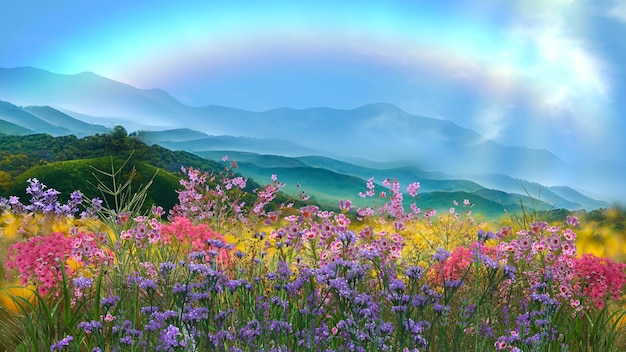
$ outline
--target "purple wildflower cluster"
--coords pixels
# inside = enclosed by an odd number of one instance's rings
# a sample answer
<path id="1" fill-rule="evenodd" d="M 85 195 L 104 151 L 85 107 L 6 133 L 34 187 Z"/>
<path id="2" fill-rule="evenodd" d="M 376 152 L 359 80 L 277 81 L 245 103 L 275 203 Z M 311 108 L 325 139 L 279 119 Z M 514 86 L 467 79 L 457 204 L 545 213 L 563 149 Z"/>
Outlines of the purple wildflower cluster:
<path id="1" fill-rule="evenodd" d="M 14 267 L 45 259 L 46 265 L 59 257 L 65 260 L 71 258 L 84 267 L 65 272 L 44 271 L 41 263 L 37 263 L 39 277 L 64 284 L 55 297 L 66 330 L 53 334 L 58 339 L 46 341 L 51 351 L 63 350 L 250 351 L 368 351 L 479 350 L 493 346 L 494 350 L 521 351 L 567 350 L 571 340 L 565 341 L 568 326 L 555 324 L 564 316 L 577 319 L 584 314 L 593 314 L 599 303 L 618 298 L 624 283 L 624 266 L 590 257 L 577 258 L 573 228 L 579 222 L 570 216 L 562 227 L 536 221 L 526 230 L 474 231 L 467 245 L 428 251 L 418 266 L 402 257 L 409 236 L 414 236 L 406 221 L 423 218 L 432 225 L 435 212 L 422 213 L 415 203 L 406 210 L 403 205 L 405 194 L 416 198 L 420 183 L 410 184 L 403 193 L 397 180 L 383 180 L 385 191 L 378 193 L 382 206 L 353 210 L 350 201 L 341 201 L 339 214 L 311 205 L 298 208 L 284 206 L 265 213 L 265 208 L 282 186 L 274 176 L 271 184 L 256 191 L 257 201 L 246 208 L 242 198 L 247 181 L 229 172 L 238 166 L 233 161 L 220 176 L 183 169 L 188 175 L 169 223 L 161 219 L 163 208 L 154 207 L 150 216 L 117 213 L 113 236 L 76 231 L 54 237 L 60 241 L 30 250 L 40 258 L 16 258 L 18 246 L 11 253 Z M 57 195 L 32 179 L 28 190 L 34 199 L 30 207 L 6 199 L 4 210 L 75 215 L 82 198 L 74 193 L 66 212 L 57 213 L 53 205 Z M 393 230 L 379 230 L 360 219 L 370 217 L 393 222 Z M 238 234 L 234 242 L 212 229 L 228 225 L 250 235 Z M 369 179 L 362 197 L 375 197 L 374 179 Z M 246 226 L 263 222 L 266 233 Z M 456 218 L 457 203 L 445 217 Z M 473 206 L 466 198 L 462 206 Z M 103 270 L 87 270 L 98 265 Z"/>
<path id="2" fill-rule="evenodd" d="M 274 175 L 271 183 L 259 189 L 252 190 L 256 195 L 256 201 L 251 205 L 250 212 L 247 212 L 246 204 L 243 200 L 244 190 L 247 186 L 247 180 L 241 176 L 237 176 L 233 173 L 238 167 L 236 161 L 231 161 L 227 167 L 220 174 L 202 173 L 198 169 L 191 168 L 187 169 L 183 167 L 182 171 L 186 174 L 187 179 L 181 179 L 180 182 L 184 189 L 179 191 L 179 202 L 172 210 L 170 214 L 172 218 L 177 216 L 193 219 L 197 222 L 208 222 L 218 231 L 227 223 L 248 222 L 252 216 L 265 215 L 265 206 L 275 199 L 276 195 L 284 185 Z M 229 161 L 225 156 L 224 161 Z"/>
<path id="3" fill-rule="evenodd" d="M 42 214 L 48 216 L 73 217 L 78 213 L 83 202 L 83 196 L 78 190 L 71 193 L 67 202 L 63 205 L 58 199 L 60 192 L 55 189 L 47 187 L 36 178 L 27 179 L 28 185 L 25 192 L 31 197 L 28 204 L 21 203 L 19 197 L 13 196 L 8 198 L 0 197 L 0 213 L 7 211 L 17 214 Z M 87 208 L 87 210 L 81 213 L 81 217 L 95 217 L 95 211 L 91 208 Z M 96 198 L 91 202 L 97 204 L 101 204 L 100 200 Z"/>

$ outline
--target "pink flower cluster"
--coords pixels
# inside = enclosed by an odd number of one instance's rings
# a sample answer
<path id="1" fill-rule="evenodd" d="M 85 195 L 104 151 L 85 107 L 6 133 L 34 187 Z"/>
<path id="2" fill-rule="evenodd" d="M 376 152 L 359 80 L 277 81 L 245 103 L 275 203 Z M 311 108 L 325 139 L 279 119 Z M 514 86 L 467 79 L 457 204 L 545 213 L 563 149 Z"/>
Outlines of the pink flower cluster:
<path id="1" fill-rule="evenodd" d="M 589 298 L 591 302 L 599 309 L 603 308 L 606 299 L 619 299 L 622 288 L 626 283 L 626 278 L 624 271 L 626 264 L 622 263 L 617 263 L 608 258 L 602 258 L 589 254 L 585 254 L 580 258 L 576 258 L 574 268 L 582 288 L 583 295 Z"/>
<path id="2" fill-rule="evenodd" d="M 24 241 L 11 245 L 8 249 L 8 253 L 5 262 L 6 269 L 17 269 L 21 280 L 21 284 L 25 286 L 29 284 L 36 285 L 40 294 L 45 295 L 55 288 L 58 283 L 62 281 L 63 275 L 60 269 L 64 269 L 69 276 L 71 269 L 65 265 L 72 252 L 73 246 L 72 247 L 73 238 L 67 237 L 64 233 L 54 232 L 44 236 L 40 236 L 32 237 Z"/>
<path id="3" fill-rule="evenodd" d="M 394 219 L 395 223 L 396 229 L 400 230 L 404 228 L 404 222 L 409 220 L 421 214 L 421 211 L 414 202 L 410 206 L 411 212 L 407 213 L 404 208 L 403 199 L 403 193 L 401 190 L 399 181 L 395 179 L 392 182 L 389 178 L 382 181 L 382 185 L 388 188 L 390 192 L 384 191 L 379 192 L 379 198 L 385 201 L 376 211 L 370 207 L 357 209 L 357 213 L 361 219 L 374 216 L 376 212 L 381 216 L 389 216 Z M 374 177 L 367 179 L 366 186 L 367 190 L 365 193 L 359 192 L 359 198 L 375 197 L 375 190 Z M 411 197 L 416 197 L 420 187 L 420 182 L 413 182 L 407 186 L 406 191 Z"/>
<path id="4" fill-rule="evenodd" d="M 576 235 L 570 228 L 563 229 L 558 226 L 549 226 L 544 222 L 537 222 L 532 224 L 530 231 L 524 230 L 517 232 L 515 238 L 508 242 L 504 240 L 497 245 L 500 252 L 509 254 L 513 256 L 514 261 L 531 261 L 533 257 L 543 254 L 548 261 L 554 261 L 559 254 L 570 256 L 576 256 L 576 247 L 575 243 Z M 505 228 L 495 234 L 498 238 L 503 239 L 510 235 L 510 228 Z"/>
<path id="5" fill-rule="evenodd" d="M 217 220 L 216 228 L 220 229 L 222 221 L 239 222 L 250 220 L 246 217 L 244 206 L 247 204 L 242 200 L 244 194 L 243 190 L 247 185 L 247 179 L 234 175 L 231 169 L 237 169 L 237 161 L 231 161 L 229 166 L 218 175 L 200 172 L 199 170 L 192 168 L 187 169 L 183 167 L 182 171 L 187 175 L 187 179 L 181 179 L 180 183 L 185 188 L 179 191 L 179 204 L 175 205 L 170 213 L 171 217 L 179 216 L 194 219 L 195 222 L 199 222 Z M 277 194 L 284 184 L 278 181 L 276 175 L 272 175 L 272 183 L 271 183 L 253 191 L 258 196 L 251 208 L 254 215 L 265 215 L 265 206 L 275 199 Z M 224 161 L 229 160 L 224 157 Z"/>
<path id="6" fill-rule="evenodd" d="M 83 264 L 90 265 L 90 264 L 105 265 L 109 264 L 113 262 L 113 258 L 112 254 L 102 249 L 103 246 L 106 242 L 104 234 L 98 234 L 74 231 L 72 231 L 73 238 L 72 241 L 72 254 L 74 258 L 77 261 Z"/>
<path id="7" fill-rule="evenodd" d="M 185 217 L 176 217 L 168 224 L 162 224 L 160 229 L 162 238 L 165 243 L 171 243 L 174 239 L 182 244 L 190 246 L 189 252 L 208 250 L 217 250 L 219 254 L 218 258 L 221 263 L 226 263 L 229 257 L 230 251 L 225 245 L 220 248 L 216 248 L 213 244 L 209 244 L 209 240 L 219 240 L 226 244 L 222 235 L 215 231 L 207 224 L 202 224 L 194 225 L 191 220 Z"/>
<path id="8" fill-rule="evenodd" d="M 433 280 L 439 284 L 443 284 L 442 279 L 446 281 L 454 281 L 462 279 L 466 275 L 471 264 L 476 258 L 477 253 L 479 253 L 495 260 L 497 256 L 497 251 L 495 247 L 488 246 L 475 242 L 470 247 L 460 246 L 453 249 L 448 258 L 443 262 L 437 262 L 433 263 L 429 271 L 429 274 Z"/>
<path id="9" fill-rule="evenodd" d="M 383 231 L 375 233 L 372 228 L 366 228 L 358 232 L 358 237 L 355 236 L 349 244 L 342 239 L 349 231 L 332 236 L 332 240 L 328 246 L 321 252 L 319 264 L 322 266 L 341 259 L 346 260 L 350 260 L 363 252 L 374 253 L 384 261 L 395 261 L 400 258 L 402 249 L 404 246 L 404 238 L 396 233 L 393 234 Z"/>
<path id="10" fill-rule="evenodd" d="M 258 215 L 264 213 L 264 207 L 268 204 L 275 199 L 276 195 L 279 191 L 285 184 L 278 182 L 276 177 L 272 177 L 273 183 L 266 185 L 259 190 L 256 190 L 257 195 L 257 199 L 253 207 L 253 212 Z"/>
<path id="11" fill-rule="evenodd" d="M 606 300 L 619 298 L 622 288 L 626 283 L 626 276 L 624 272 L 626 264 L 615 262 L 607 258 L 600 258 L 587 253 L 580 258 L 575 257 L 577 253 L 575 244 L 576 234 L 568 227 L 550 226 L 544 222 L 531 223 L 530 230 L 521 230 L 509 241 L 501 241 L 497 247 L 501 258 L 507 258 L 515 262 L 524 262 L 532 265 L 523 272 L 531 287 L 545 281 L 548 276 L 555 293 L 555 298 L 565 302 L 569 301 L 571 306 L 579 312 L 582 307 L 578 298 L 588 298 L 594 306 L 601 309 L 605 304 Z M 510 228 L 504 228 L 496 234 L 498 238 L 505 239 L 511 235 Z M 566 222 L 567 226 L 576 226 L 580 223 L 576 217 L 568 217 Z"/>
<path id="12" fill-rule="evenodd" d="M 161 237 L 161 222 L 157 219 L 144 216 L 138 216 L 133 219 L 135 226 L 127 230 L 121 231 L 120 236 L 123 241 L 134 240 L 138 246 L 145 246 L 146 242 L 153 243 L 158 242 Z"/>

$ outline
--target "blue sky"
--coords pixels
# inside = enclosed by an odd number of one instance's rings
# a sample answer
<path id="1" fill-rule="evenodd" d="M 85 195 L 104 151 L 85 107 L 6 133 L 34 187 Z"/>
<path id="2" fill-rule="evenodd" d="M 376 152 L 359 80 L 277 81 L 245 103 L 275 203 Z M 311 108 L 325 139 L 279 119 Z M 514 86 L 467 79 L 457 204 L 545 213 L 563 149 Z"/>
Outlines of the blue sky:
<path id="1" fill-rule="evenodd" d="M 0 67 L 32 66 L 68 75 L 88 71 L 142 88 L 162 88 L 191 107 L 213 104 L 258 111 L 281 107 L 304 108 L 324 106 L 349 109 L 375 102 L 390 102 L 413 114 L 450 120 L 462 126 L 471 128 L 500 143 L 549 149 L 572 164 L 606 159 L 625 163 L 626 57 L 626 0 L 579 1 L 569 0 L 395 1 L 146 1 L 25 0 L 4 2 L 0 7 Z"/>

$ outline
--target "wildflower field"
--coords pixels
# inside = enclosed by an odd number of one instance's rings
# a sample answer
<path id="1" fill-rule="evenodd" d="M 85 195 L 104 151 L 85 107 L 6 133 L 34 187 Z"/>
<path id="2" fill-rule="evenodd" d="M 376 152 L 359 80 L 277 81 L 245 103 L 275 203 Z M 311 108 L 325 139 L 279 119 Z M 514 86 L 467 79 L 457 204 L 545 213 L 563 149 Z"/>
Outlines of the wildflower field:
<path id="1" fill-rule="evenodd" d="M 419 182 L 402 186 L 394 180 L 382 180 L 385 190 L 376 190 L 372 179 L 356 197 L 371 198 L 373 206 L 355 209 L 349 200 L 341 201 L 336 212 L 309 205 L 276 204 L 275 197 L 283 186 L 276 177 L 250 194 L 244 191 L 247 180 L 231 172 L 236 165 L 225 160 L 224 172 L 212 175 L 192 168 L 185 169 L 177 203 L 168 213 L 157 205 L 144 205 L 146 188 L 132 190 L 118 172 L 102 173 L 108 179 L 96 181 L 102 197 L 88 198 L 76 190 L 66 203 L 59 201 L 59 192 L 31 178 L 26 189 L 31 198 L 26 204 L 16 197 L 0 200 L 0 250 L 3 287 L 0 293 L 0 333 L 4 350 L 29 351 L 625 351 L 623 295 L 625 279 L 623 251 L 607 253 L 590 241 L 581 242 L 576 230 L 586 226 L 571 214 L 558 223 L 548 223 L 527 213 L 512 216 L 508 224 L 495 226 L 475 221 L 472 212 L 479 212 L 467 198 L 455 201 L 444 215 L 419 207 Z M 612 246 L 621 248 L 621 239 L 613 239 Z"/>

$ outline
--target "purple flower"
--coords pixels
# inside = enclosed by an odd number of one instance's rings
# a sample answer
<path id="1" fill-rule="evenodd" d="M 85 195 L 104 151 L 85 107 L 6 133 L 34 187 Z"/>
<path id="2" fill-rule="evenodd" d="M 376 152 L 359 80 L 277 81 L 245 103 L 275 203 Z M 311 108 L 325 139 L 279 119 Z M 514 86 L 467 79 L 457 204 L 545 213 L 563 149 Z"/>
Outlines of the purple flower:
<path id="1" fill-rule="evenodd" d="M 442 313 L 446 312 L 450 310 L 450 306 L 444 305 L 438 304 L 440 303 L 435 303 L 433 307 L 434 311 L 440 313 Z"/>
<path id="2" fill-rule="evenodd" d="M 391 307 L 391 311 L 395 313 L 399 313 L 406 312 L 407 308 L 407 306 L 403 305 L 396 305 L 398 306 L 393 306 Z"/>
<path id="3" fill-rule="evenodd" d="M 443 262 L 449 258 L 450 256 L 450 252 L 449 252 L 444 249 L 440 247 L 439 249 L 438 247 L 437 253 L 433 255 L 432 259 L 435 261 Z"/>
<path id="4" fill-rule="evenodd" d="M 571 226 L 575 227 L 579 225 L 580 223 L 579 219 L 578 218 L 574 216 L 570 216 L 568 215 L 566 219 L 566 223 Z"/>
<path id="5" fill-rule="evenodd" d="M 72 340 L 73 342 L 73 336 L 69 335 L 68 336 L 51 345 L 50 347 L 50 351 L 54 351 L 61 350 L 65 347 L 69 346 L 69 344 Z"/>
<path id="6" fill-rule="evenodd" d="M 207 255 L 205 251 L 197 251 L 189 254 L 188 257 L 189 260 L 205 260 Z"/>
<path id="7" fill-rule="evenodd" d="M 164 323 L 161 321 L 153 319 L 151 319 L 148 323 L 144 325 L 144 330 L 149 331 L 155 331 L 159 330 L 163 327 Z"/>
<path id="8" fill-rule="evenodd" d="M 505 276 L 507 276 L 507 278 L 511 280 L 515 280 L 516 276 L 516 270 L 517 270 L 515 266 L 505 265 L 504 264 L 503 268 Z"/>
<path id="9" fill-rule="evenodd" d="M 495 336 L 494 331 L 492 327 L 489 323 L 485 321 L 481 321 L 479 325 L 478 332 L 479 336 L 485 336 L 489 338 L 493 338 Z"/>
<path id="10" fill-rule="evenodd" d="M 341 241 L 344 246 L 344 247 L 348 247 L 350 244 L 355 243 L 357 238 L 356 234 L 352 231 L 344 231 L 346 232 L 341 232 L 337 234 L 337 238 Z"/>
<path id="11" fill-rule="evenodd" d="M 214 334 L 210 333 L 208 334 L 208 338 L 213 344 L 215 347 L 222 345 L 227 341 L 231 341 L 235 339 L 234 335 L 228 331 L 224 330 L 219 330 Z"/>
<path id="12" fill-rule="evenodd" d="M 103 326 L 101 322 L 91 320 L 93 321 L 87 322 L 81 322 L 76 326 L 79 328 L 84 330 L 87 334 L 100 330 Z"/>
<path id="13" fill-rule="evenodd" d="M 270 322 L 269 326 L 269 330 L 275 333 L 284 333 L 288 334 L 292 332 L 292 326 L 288 322 L 280 320 L 275 320 Z"/>
<path id="14" fill-rule="evenodd" d="M 114 306 L 116 303 L 120 301 L 120 297 L 118 296 L 113 296 L 109 297 L 106 297 L 102 299 L 100 303 L 102 307 L 106 307 L 105 308 Z"/>
<path id="15" fill-rule="evenodd" d="M 279 275 L 280 279 L 285 280 L 289 279 L 292 273 L 287 263 L 283 261 L 279 261 L 276 273 Z"/>
<path id="16" fill-rule="evenodd" d="M 172 289 L 172 293 L 176 294 L 183 293 L 187 293 L 188 291 L 188 290 L 187 286 L 178 282 L 176 282 L 173 287 Z"/>
<path id="17" fill-rule="evenodd" d="M 493 232 L 489 231 L 490 232 L 485 232 L 484 230 L 480 229 L 477 233 L 477 237 L 479 242 L 485 242 L 488 240 L 493 239 L 495 238 L 495 234 Z"/>
<path id="18" fill-rule="evenodd" d="M 146 290 L 150 289 L 155 290 L 157 289 L 157 285 L 156 284 L 153 280 L 147 279 L 143 279 L 139 284 L 139 288 Z"/>
<path id="19" fill-rule="evenodd" d="M 93 198 L 91 201 L 92 206 L 95 211 L 100 211 L 102 208 L 103 201 L 100 199 L 96 197 L 97 198 Z"/>
<path id="20" fill-rule="evenodd" d="M 166 275 L 168 273 L 172 271 L 176 268 L 176 265 L 174 263 L 167 261 L 169 262 L 164 262 L 159 264 L 159 267 L 162 275 Z"/>
<path id="21" fill-rule="evenodd" d="M 93 285 L 93 280 L 89 278 L 79 277 L 81 278 L 77 278 L 73 279 L 73 283 L 76 288 L 86 289 L 87 288 L 91 287 L 92 283 Z"/>
<path id="22" fill-rule="evenodd" d="M 493 269 L 494 270 L 499 268 L 499 263 L 490 257 L 482 253 L 479 253 L 478 257 L 485 266 L 486 267 L 489 269 Z"/>
<path id="23" fill-rule="evenodd" d="M 279 298 L 281 297 L 276 296 L 272 296 L 270 299 L 270 303 L 273 305 L 278 306 L 282 306 L 280 307 L 287 308 L 289 305 L 289 301 L 283 300 Z"/>
<path id="24" fill-rule="evenodd" d="M 329 282 L 329 287 L 335 290 L 336 290 L 339 295 L 340 296 L 344 298 L 350 298 L 354 295 L 354 291 L 350 289 L 350 288 L 347 282 L 344 278 L 334 278 L 336 279 L 331 279 Z"/>
<path id="25" fill-rule="evenodd" d="M 274 281 L 274 280 L 278 279 L 278 274 L 274 272 L 270 272 L 265 275 L 268 280 Z"/>
<path id="26" fill-rule="evenodd" d="M 371 260 L 375 260 L 376 258 L 380 258 L 380 251 L 377 249 L 369 249 L 365 248 L 367 249 L 363 249 L 358 253 L 358 257 L 362 259 Z"/>
<path id="27" fill-rule="evenodd" d="M 315 277 L 315 281 L 316 280 L 318 284 L 326 284 L 328 283 L 330 279 L 334 278 L 336 276 L 335 269 L 334 271 L 335 266 L 333 263 L 329 263 L 321 268 L 316 269 L 314 273 Z"/>
<path id="28" fill-rule="evenodd" d="M 399 279 L 394 279 L 390 282 L 389 287 L 390 292 L 403 291 L 405 290 L 405 285 L 403 281 Z"/>
<path id="29" fill-rule="evenodd" d="M 188 268 L 190 272 L 195 273 L 200 273 L 200 274 L 205 276 L 206 277 L 216 277 L 219 273 L 213 269 L 209 266 L 205 264 L 203 264 L 189 263 Z"/>
<path id="30" fill-rule="evenodd" d="M 239 338 L 246 342 L 248 344 L 253 344 L 254 340 L 261 336 L 261 327 L 259 322 L 255 319 L 246 323 L 246 325 L 239 330 Z"/>
<path id="31" fill-rule="evenodd" d="M 205 307 L 197 307 L 199 308 L 194 308 L 190 309 L 185 313 L 183 313 L 182 320 L 186 322 L 198 322 L 202 320 L 206 320 L 208 317 L 209 309 Z"/>
<path id="32" fill-rule="evenodd" d="M 207 244 L 211 246 L 215 246 L 217 248 L 223 248 L 225 244 L 224 243 L 222 240 L 218 239 L 208 239 L 207 242 Z"/>
<path id="33" fill-rule="evenodd" d="M 140 310 L 141 314 L 148 315 L 159 311 L 159 308 L 156 306 L 144 306 L 146 307 L 141 307 Z"/>
<path id="34" fill-rule="evenodd" d="M 70 201 L 75 205 L 82 204 L 83 200 L 82 194 L 78 191 L 75 191 L 70 194 Z"/>
<path id="35" fill-rule="evenodd" d="M 128 345 L 132 345 L 134 344 L 134 340 L 133 340 L 132 336 L 125 336 L 121 338 L 120 338 L 119 342 L 122 344 Z"/>
<path id="36" fill-rule="evenodd" d="M 424 269 L 419 266 L 412 266 L 406 269 L 405 275 L 411 279 L 417 280 L 421 279 L 422 276 L 424 272 Z"/>

